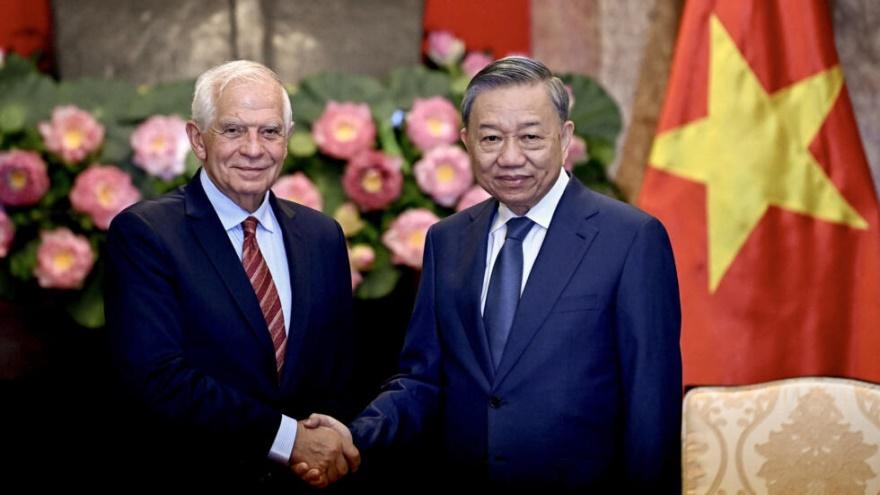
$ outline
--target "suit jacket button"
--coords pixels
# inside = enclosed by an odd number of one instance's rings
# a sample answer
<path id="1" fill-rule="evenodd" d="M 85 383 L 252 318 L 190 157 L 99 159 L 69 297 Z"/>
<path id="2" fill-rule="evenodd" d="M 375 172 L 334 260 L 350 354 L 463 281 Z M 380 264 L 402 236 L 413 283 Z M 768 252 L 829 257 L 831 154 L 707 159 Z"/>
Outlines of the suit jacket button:
<path id="1" fill-rule="evenodd" d="M 490 398 L 489 403 L 490 407 L 494 409 L 497 409 L 501 407 L 502 402 L 500 398 L 496 396 L 494 396 Z"/>

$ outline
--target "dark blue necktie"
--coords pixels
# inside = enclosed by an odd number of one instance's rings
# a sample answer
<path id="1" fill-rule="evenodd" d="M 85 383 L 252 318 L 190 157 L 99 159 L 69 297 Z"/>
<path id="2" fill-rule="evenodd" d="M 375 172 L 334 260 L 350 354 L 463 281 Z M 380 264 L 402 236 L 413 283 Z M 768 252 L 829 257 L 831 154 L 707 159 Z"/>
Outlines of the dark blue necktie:
<path id="1" fill-rule="evenodd" d="M 491 276 L 484 309 L 484 322 L 486 327 L 491 355 L 495 369 L 499 365 L 510 331 L 519 302 L 523 271 L 523 255 L 522 242 L 534 223 L 525 216 L 508 219 L 506 239 L 495 261 Z"/>

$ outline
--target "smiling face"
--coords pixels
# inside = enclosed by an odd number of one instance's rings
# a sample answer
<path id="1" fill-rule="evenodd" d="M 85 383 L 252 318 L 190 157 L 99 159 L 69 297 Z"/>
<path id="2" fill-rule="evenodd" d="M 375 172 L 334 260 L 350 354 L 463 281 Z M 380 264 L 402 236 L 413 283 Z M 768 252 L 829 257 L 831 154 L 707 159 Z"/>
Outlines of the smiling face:
<path id="1" fill-rule="evenodd" d="M 528 85 L 515 85 L 486 90 L 475 96 L 467 128 L 461 130 L 461 137 L 469 153 L 478 183 L 492 195 L 518 215 L 522 215 L 539 202 L 552 187 L 560 172 L 573 132 L 572 121 L 561 122 L 544 84 L 539 83 Z"/>
<path id="2" fill-rule="evenodd" d="M 282 95 L 276 82 L 267 80 L 243 80 L 230 82 L 216 101 L 216 117 L 208 129 L 200 130 L 194 122 L 187 123 L 187 130 L 194 153 L 203 164 L 205 171 L 218 189 L 244 209 L 252 213 L 260 206 L 266 193 L 277 178 L 286 155 L 288 130 L 284 125 Z"/>

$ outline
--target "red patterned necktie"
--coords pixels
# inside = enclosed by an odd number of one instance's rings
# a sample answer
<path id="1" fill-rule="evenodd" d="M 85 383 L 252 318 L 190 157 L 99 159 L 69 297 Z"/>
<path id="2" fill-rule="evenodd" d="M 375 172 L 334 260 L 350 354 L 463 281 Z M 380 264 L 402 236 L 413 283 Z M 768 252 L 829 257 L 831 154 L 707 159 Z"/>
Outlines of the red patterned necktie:
<path id="1" fill-rule="evenodd" d="M 246 273 L 254 289 L 269 331 L 274 346 L 277 370 L 280 374 L 284 361 L 284 356 L 287 338 L 284 325 L 284 320 L 279 296 L 267 264 L 262 255 L 256 239 L 256 227 L 258 222 L 255 217 L 248 217 L 242 224 L 244 235 L 242 262 Z"/>

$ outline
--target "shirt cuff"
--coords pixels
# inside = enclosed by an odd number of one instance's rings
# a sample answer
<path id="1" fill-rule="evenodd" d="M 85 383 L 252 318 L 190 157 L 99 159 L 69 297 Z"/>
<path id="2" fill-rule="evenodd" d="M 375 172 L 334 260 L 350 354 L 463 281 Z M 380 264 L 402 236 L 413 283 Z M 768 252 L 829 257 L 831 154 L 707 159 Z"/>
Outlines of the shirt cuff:
<path id="1" fill-rule="evenodd" d="M 288 464 L 291 456 L 297 433 L 297 421 L 285 415 L 282 415 L 281 423 L 270 450 L 268 457 L 270 460 L 281 464 Z"/>

